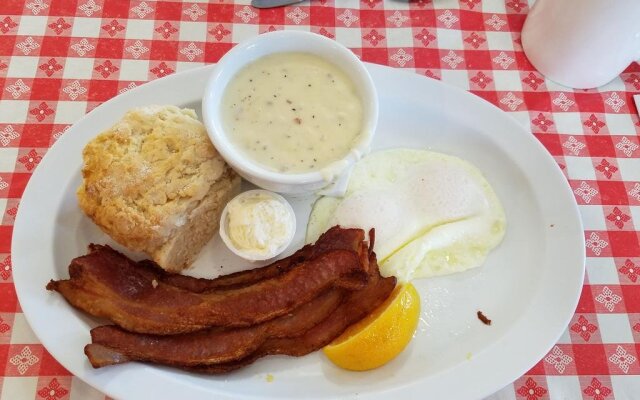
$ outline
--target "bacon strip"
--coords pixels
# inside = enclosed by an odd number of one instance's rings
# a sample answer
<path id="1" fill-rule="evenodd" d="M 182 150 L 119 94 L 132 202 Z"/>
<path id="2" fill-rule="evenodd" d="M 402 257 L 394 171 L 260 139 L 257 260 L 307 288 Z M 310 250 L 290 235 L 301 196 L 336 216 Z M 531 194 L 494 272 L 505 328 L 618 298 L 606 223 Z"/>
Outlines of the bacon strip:
<path id="1" fill-rule="evenodd" d="M 336 226 L 322 234 L 315 244 L 305 246 L 290 256 L 264 267 L 243 271 L 221 276 L 213 279 L 196 278 L 184 275 L 166 272 L 156 265 L 153 261 L 145 260 L 138 263 L 142 271 L 152 279 L 193 292 L 199 293 L 207 291 L 238 288 L 272 278 L 290 270 L 291 268 L 307 259 L 315 257 L 329 250 L 345 250 L 360 251 L 360 246 L 364 239 L 364 232 L 359 229 L 347 229 Z M 90 245 L 90 251 L 116 251 L 107 246 Z M 373 248 L 370 242 L 369 248 Z"/>
<path id="2" fill-rule="evenodd" d="M 251 327 L 232 329 L 211 329 L 185 334 L 165 336 L 147 335 L 131 333 L 112 325 L 94 328 L 91 332 L 92 344 L 85 346 L 85 353 L 95 368 L 128 360 L 144 361 L 169 365 L 205 365 L 226 362 L 241 359 L 254 352 L 269 339 L 290 337 L 302 334 L 323 320 L 340 305 L 343 297 L 343 290 L 333 289 L 298 308 L 291 314 Z M 104 346 L 126 355 L 126 357 L 104 358 Z"/>
<path id="3" fill-rule="evenodd" d="M 302 263 L 283 274 L 246 287 L 219 292 L 194 293 L 162 283 L 155 283 L 138 270 L 136 263 L 121 255 L 114 254 L 109 260 L 90 254 L 74 259 L 69 268 L 71 280 L 52 281 L 47 285 L 47 289 L 58 291 L 74 306 L 95 316 L 107 318 L 128 331 L 163 335 L 190 332 L 213 326 L 237 327 L 254 325 L 283 315 L 313 299 L 319 294 L 332 287 L 340 287 L 353 290 L 361 288 L 366 284 L 368 263 L 362 263 L 363 255 L 345 250 L 332 250 Z"/>

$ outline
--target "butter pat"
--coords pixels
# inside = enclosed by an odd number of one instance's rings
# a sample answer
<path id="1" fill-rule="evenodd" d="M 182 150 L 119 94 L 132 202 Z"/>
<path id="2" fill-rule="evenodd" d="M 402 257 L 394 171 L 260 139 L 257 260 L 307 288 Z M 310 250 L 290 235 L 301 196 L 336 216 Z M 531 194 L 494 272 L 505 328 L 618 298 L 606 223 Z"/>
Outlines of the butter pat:
<path id="1" fill-rule="evenodd" d="M 251 190 L 237 196 L 229 202 L 223 211 L 220 224 L 220 234 L 224 242 L 230 250 L 241 257 L 253 261 L 266 260 L 276 256 L 286 249 L 294 236 L 296 223 L 293 210 L 287 201 L 281 196 L 275 193 L 263 190 Z"/>
<path id="2" fill-rule="evenodd" d="M 265 254 L 270 254 L 287 242 L 291 229 L 289 222 L 290 218 L 287 208 L 282 202 L 265 193 L 256 193 L 249 196 L 243 196 L 230 204 L 228 212 L 228 235 L 235 247 L 241 250 Z"/>

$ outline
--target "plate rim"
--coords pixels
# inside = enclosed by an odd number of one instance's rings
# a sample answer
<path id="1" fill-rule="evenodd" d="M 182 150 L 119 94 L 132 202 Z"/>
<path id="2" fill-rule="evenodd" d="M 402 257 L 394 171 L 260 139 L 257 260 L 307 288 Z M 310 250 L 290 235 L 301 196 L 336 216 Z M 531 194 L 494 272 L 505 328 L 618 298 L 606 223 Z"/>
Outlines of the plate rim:
<path id="1" fill-rule="evenodd" d="M 524 137 L 528 146 L 534 146 L 547 163 L 551 162 L 555 168 L 553 179 L 562 178 L 565 194 L 569 193 L 572 200 L 572 210 L 576 229 L 580 231 L 581 253 L 581 266 L 579 283 L 573 297 L 573 301 L 565 305 L 573 310 L 565 316 L 562 329 L 558 328 L 553 340 L 546 340 L 538 348 L 545 347 L 545 352 L 535 351 L 541 355 L 524 364 L 514 372 L 506 372 L 502 375 L 510 377 L 507 383 L 503 378 L 501 384 L 490 382 L 482 382 L 479 392 L 469 393 L 462 392 L 454 398 L 470 398 L 488 395 L 515 380 L 539 361 L 549 349 L 553 347 L 566 328 L 575 311 L 583 284 L 586 255 L 584 251 L 584 232 L 577 204 L 566 179 L 549 153 L 539 141 L 510 115 L 494 105 L 462 89 L 446 83 L 421 77 L 414 73 L 385 66 L 365 63 L 375 81 L 375 76 L 381 74 L 401 74 L 426 81 L 434 88 L 460 96 L 468 96 L 482 108 L 495 116 L 497 111 L 510 122 L 514 129 L 520 131 L 517 135 Z M 27 322 L 33 327 L 38 315 L 33 300 L 29 298 L 25 273 L 17 266 L 22 265 L 24 254 L 18 240 L 27 234 L 24 207 L 21 207 L 15 220 L 11 248 L 12 259 L 14 264 L 14 283 L 18 299 Z M 170 85 L 174 81 L 189 81 L 189 76 L 197 76 L 213 71 L 214 64 L 177 73 L 144 84 L 115 97 L 92 110 L 71 126 L 70 131 L 79 124 L 92 118 L 104 105 L 122 101 L 134 96 L 142 90 L 148 91 Z M 51 146 L 30 178 L 21 198 L 21 204 L 27 197 L 27 206 L 32 192 L 38 192 L 33 183 L 40 180 L 46 167 L 65 145 L 73 140 L 68 132 Z M 120 398 L 127 394 L 118 390 L 118 384 L 107 387 L 97 385 L 94 379 L 85 375 L 82 370 L 71 370 L 58 357 L 54 357 L 74 375 L 90 385 L 112 397 Z M 419 394 L 419 386 L 424 380 L 418 381 L 375 393 L 368 392 L 359 394 L 358 397 L 382 398 L 392 392 L 396 393 Z M 204 394 L 216 394 L 225 398 L 239 398 L 232 393 L 223 393 L 218 390 L 209 390 L 203 391 L 193 385 L 188 387 L 197 389 Z M 50 346 L 45 345 L 49 340 L 43 340 L 41 333 L 32 328 L 38 339 L 49 352 Z M 432 378 L 445 374 L 446 370 L 435 374 Z M 497 344 L 495 343 L 484 349 L 482 353 Z M 125 370 L 133 366 L 121 366 Z M 507 336 L 512 327 L 503 334 Z M 177 390 L 176 395 L 185 393 Z M 123 374 L 117 376 L 122 379 Z"/>

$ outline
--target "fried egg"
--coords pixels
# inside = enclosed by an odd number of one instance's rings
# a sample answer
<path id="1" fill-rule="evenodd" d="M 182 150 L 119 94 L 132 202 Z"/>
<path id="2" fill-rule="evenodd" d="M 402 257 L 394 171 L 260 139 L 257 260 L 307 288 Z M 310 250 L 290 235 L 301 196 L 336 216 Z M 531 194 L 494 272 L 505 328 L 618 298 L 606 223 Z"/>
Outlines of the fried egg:
<path id="1" fill-rule="evenodd" d="M 313 207 L 307 229 L 306 242 L 313 242 L 327 229 L 335 225 L 366 229 L 375 228 L 376 238 L 374 249 L 376 253 L 384 276 L 394 275 L 401 281 L 450 274 L 481 266 L 490 251 L 502 241 L 505 232 L 506 220 L 502 205 L 491 187 L 480 171 L 470 163 L 457 157 L 430 151 L 409 149 L 394 149 L 373 153 L 359 161 L 352 172 L 344 198 L 323 197 L 317 200 Z"/>

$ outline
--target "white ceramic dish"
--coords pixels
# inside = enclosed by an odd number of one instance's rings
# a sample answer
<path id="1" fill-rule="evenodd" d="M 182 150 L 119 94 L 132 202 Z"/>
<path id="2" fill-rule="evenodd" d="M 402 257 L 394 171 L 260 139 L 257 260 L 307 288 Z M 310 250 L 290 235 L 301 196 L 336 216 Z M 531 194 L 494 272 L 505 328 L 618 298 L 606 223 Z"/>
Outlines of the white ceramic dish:
<path id="1" fill-rule="evenodd" d="M 528 14 L 522 29 L 521 40 L 524 51 L 528 59 L 540 73 L 559 84 L 577 89 L 588 89 L 602 86 L 619 76 L 629 64 L 640 59 L 640 3 L 636 0 L 619 0 L 613 3 L 605 0 L 541 0 L 535 2 Z M 583 45 L 587 39 L 589 46 Z M 571 21 L 569 26 L 565 21 Z"/>
<path id="2" fill-rule="evenodd" d="M 220 59 L 206 85 L 202 107 L 202 118 L 212 141 L 223 157 L 242 177 L 263 188 L 277 192 L 301 194 L 313 193 L 338 179 L 356 161 L 369 151 L 378 120 L 378 98 L 374 84 L 364 64 L 349 50 L 340 44 L 319 34 L 299 31 L 277 31 L 257 36 L 237 45 Z M 333 163 L 318 171 L 299 174 L 288 174 L 271 171 L 250 160 L 231 144 L 221 122 L 221 103 L 226 87 L 238 71 L 248 64 L 264 56 L 282 52 L 304 52 L 313 54 L 328 60 L 345 72 L 355 85 L 363 105 L 363 123 L 360 137 L 351 150 L 344 158 Z"/>
<path id="3" fill-rule="evenodd" d="M 69 129 L 47 153 L 26 188 L 15 224 L 12 245 L 15 284 L 23 312 L 42 343 L 69 371 L 114 398 L 196 399 L 299 398 L 350 398 L 387 399 L 391 397 L 449 399 L 479 399 L 501 388 L 528 370 L 553 346 L 573 315 L 582 285 L 584 268 L 584 243 L 583 232 L 573 194 L 555 162 L 537 140 L 510 117 L 482 99 L 434 80 L 382 66 L 367 65 L 380 95 L 381 113 L 373 150 L 394 147 L 428 148 L 465 158 L 480 168 L 503 202 L 508 222 L 506 237 L 481 268 L 458 275 L 414 282 L 422 297 L 422 317 L 414 339 L 404 353 L 384 367 L 363 374 L 338 370 L 319 351 L 302 358 L 269 357 L 228 376 L 202 376 L 180 371 L 136 363 L 95 370 L 91 368 L 82 351 L 95 320 L 71 308 L 60 295 L 44 290 L 48 280 L 66 278 L 69 260 L 85 252 L 88 242 L 113 243 L 80 212 L 74 195 L 80 179 L 81 149 L 97 132 L 108 127 L 130 108 L 157 102 L 199 108 L 203 82 L 210 75 L 212 67 L 188 71 L 151 82 L 103 104 Z M 202 277 L 246 268 L 248 263 L 230 253 L 217 235 L 202 253 L 190 273 Z M 289 199 L 298 217 L 297 234 L 285 255 L 301 246 L 312 198 Z M 494 323 L 489 327 L 477 321 L 476 310 L 482 310 Z M 274 377 L 272 383 L 265 379 L 268 373 Z"/>
<path id="4" fill-rule="evenodd" d="M 279 194 L 269 191 L 258 189 L 243 192 L 234 197 L 224 208 L 221 214 L 219 226 L 219 234 L 222 240 L 230 251 L 236 255 L 249 261 L 265 261 L 276 257 L 282 253 L 291 243 L 295 234 L 296 224 L 295 212 L 287 200 Z M 234 242 L 229 235 L 229 211 L 230 205 L 242 199 L 256 194 L 265 196 L 266 198 L 273 199 L 281 203 L 287 212 L 288 221 L 279 221 L 289 227 L 289 233 L 285 241 L 280 245 L 273 249 L 273 251 L 266 254 L 260 253 L 246 249 L 239 248 Z"/>

